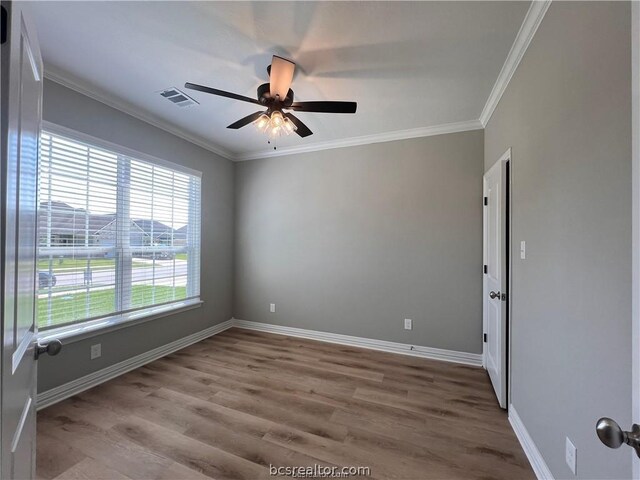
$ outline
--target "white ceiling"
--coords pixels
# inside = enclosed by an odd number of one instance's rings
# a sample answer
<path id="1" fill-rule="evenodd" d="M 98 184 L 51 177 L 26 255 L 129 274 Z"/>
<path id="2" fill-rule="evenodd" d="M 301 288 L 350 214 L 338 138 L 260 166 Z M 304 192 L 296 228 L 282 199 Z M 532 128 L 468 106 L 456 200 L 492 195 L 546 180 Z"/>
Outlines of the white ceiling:
<path id="1" fill-rule="evenodd" d="M 255 98 L 257 85 L 269 81 L 265 70 L 273 53 L 295 60 L 298 66 L 292 87 L 297 100 L 351 100 L 359 102 L 356 115 L 298 113 L 298 117 L 308 125 L 315 134 L 304 139 L 294 135 L 279 141 L 278 148 L 294 147 L 478 119 L 529 8 L 529 2 L 295 2 L 287 3 L 241 2 L 35 2 L 32 6 L 48 76 L 70 83 L 148 118 L 176 129 L 199 141 L 237 157 L 269 152 L 265 137 L 250 125 L 240 130 L 226 130 L 227 125 L 257 110 L 256 105 L 186 90 L 201 105 L 179 108 L 157 94 L 168 86 L 182 88 L 187 80 Z"/>

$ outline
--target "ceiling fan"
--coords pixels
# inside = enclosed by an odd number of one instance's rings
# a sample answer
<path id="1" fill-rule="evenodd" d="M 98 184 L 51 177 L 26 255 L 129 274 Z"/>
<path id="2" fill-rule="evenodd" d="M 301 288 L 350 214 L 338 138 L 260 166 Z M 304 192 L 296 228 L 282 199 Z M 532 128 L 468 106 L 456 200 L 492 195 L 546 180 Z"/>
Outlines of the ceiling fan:
<path id="1" fill-rule="evenodd" d="M 187 82 L 185 88 L 242 101 L 257 104 L 267 108 L 266 110 L 253 113 L 231 124 L 226 128 L 239 129 L 253 122 L 259 130 L 265 132 L 273 139 L 284 134 L 288 135 L 294 132 L 301 137 L 306 137 L 312 134 L 311 130 L 292 113 L 287 111 L 352 114 L 356 112 L 357 103 L 345 101 L 322 101 L 294 102 L 294 92 L 290 89 L 295 68 L 295 63 L 274 54 L 271 65 L 267 67 L 270 81 L 259 86 L 257 90 L 257 99 L 200 85 Z"/>

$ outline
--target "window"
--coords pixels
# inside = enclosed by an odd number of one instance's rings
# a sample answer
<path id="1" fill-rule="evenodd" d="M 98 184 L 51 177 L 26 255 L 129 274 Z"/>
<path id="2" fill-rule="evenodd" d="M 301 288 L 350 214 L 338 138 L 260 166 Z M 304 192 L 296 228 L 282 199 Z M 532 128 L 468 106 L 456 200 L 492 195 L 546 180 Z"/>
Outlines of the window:
<path id="1" fill-rule="evenodd" d="M 200 174 L 167 162 L 153 161 L 115 146 L 104 147 L 105 143 L 96 140 L 84 141 L 80 135 L 51 133 L 42 131 L 39 179 L 38 258 L 38 327 L 44 329 L 118 315 L 158 305 L 166 305 L 200 297 Z"/>

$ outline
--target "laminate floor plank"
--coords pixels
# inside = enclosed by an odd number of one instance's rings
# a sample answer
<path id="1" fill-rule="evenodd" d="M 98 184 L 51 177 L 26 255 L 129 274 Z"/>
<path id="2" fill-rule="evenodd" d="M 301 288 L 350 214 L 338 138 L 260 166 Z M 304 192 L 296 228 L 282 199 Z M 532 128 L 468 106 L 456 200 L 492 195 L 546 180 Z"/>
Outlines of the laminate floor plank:
<path id="1" fill-rule="evenodd" d="M 503 410 L 499 408 L 486 372 L 480 368 L 248 330 L 232 328 L 38 412 L 37 477 L 44 480 L 68 480 L 91 479 L 135 480 L 268 479 L 270 467 L 369 467 L 370 475 L 361 478 L 414 480 L 443 479 L 531 479 L 535 477 Z"/>
<path id="2" fill-rule="evenodd" d="M 100 462 L 90 458 L 86 458 L 55 478 L 55 480 L 131 480 L 130 478 L 117 471 L 106 466 Z"/>

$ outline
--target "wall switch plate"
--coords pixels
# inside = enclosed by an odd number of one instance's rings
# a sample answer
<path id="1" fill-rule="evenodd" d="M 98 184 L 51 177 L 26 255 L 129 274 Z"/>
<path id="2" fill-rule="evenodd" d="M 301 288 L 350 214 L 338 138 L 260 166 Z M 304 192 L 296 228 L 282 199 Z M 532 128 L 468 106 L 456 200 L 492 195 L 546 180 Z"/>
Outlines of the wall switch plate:
<path id="1" fill-rule="evenodd" d="M 270 306 L 270 311 L 271 313 L 275 313 L 276 311 L 276 305 L 275 303 L 271 303 Z"/>
<path id="2" fill-rule="evenodd" d="M 577 467 L 577 450 L 575 446 L 567 436 L 566 440 L 565 455 L 565 459 L 567 464 L 574 475 L 576 475 Z"/>
<path id="3" fill-rule="evenodd" d="M 90 356 L 91 360 L 101 357 L 101 344 L 96 344 L 91 346 Z"/>
<path id="4" fill-rule="evenodd" d="M 525 241 L 521 241 L 520 244 L 520 257 L 521 259 L 525 259 L 526 257 L 526 243 Z"/>
<path id="5" fill-rule="evenodd" d="M 407 330 L 412 330 L 412 319 L 404 319 L 404 329 Z"/>

